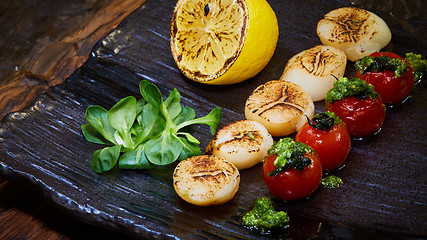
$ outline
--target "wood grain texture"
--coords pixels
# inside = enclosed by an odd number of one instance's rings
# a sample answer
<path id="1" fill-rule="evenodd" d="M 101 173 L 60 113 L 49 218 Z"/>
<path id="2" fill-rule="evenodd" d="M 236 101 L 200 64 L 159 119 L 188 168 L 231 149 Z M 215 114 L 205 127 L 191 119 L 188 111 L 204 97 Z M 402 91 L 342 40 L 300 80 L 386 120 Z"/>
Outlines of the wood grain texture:
<path id="1" fill-rule="evenodd" d="M 2 35 L 0 42 L 0 72 L 0 120 L 8 113 L 20 110 L 29 104 L 38 96 L 52 87 L 61 83 L 86 61 L 94 45 L 103 37 L 113 29 L 127 16 L 142 4 L 145 0 L 72 1 L 23 1 L 1 1 L 0 6 L 0 31 Z"/>

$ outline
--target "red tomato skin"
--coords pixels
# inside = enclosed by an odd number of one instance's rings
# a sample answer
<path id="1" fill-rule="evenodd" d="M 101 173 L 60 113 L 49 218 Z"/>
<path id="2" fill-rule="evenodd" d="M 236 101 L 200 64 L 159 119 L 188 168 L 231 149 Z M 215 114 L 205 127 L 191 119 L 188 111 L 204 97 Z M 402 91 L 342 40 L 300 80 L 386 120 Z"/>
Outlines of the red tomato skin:
<path id="1" fill-rule="evenodd" d="M 268 155 L 263 164 L 263 176 L 267 187 L 272 194 L 281 199 L 286 200 L 297 200 L 305 198 L 311 195 L 317 188 L 320 184 L 322 177 L 322 167 L 321 163 L 317 154 L 311 154 L 307 156 L 312 160 L 312 164 L 305 167 L 303 171 L 299 171 L 293 168 L 284 171 L 271 177 L 267 174 L 275 169 L 274 162 L 276 155 Z"/>
<path id="2" fill-rule="evenodd" d="M 317 129 L 311 126 L 306 122 L 301 129 L 296 133 L 295 141 L 304 143 L 312 147 L 316 152 L 319 156 L 322 166 L 323 171 L 330 171 L 339 168 L 345 161 L 350 151 L 351 145 L 351 137 L 348 129 L 345 123 L 343 122 L 336 124 L 331 128 L 323 130 Z"/>
<path id="3" fill-rule="evenodd" d="M 395 77 L 393 71 L 387 70 L 380 72 L 376 71 L 368 72 L 362 75 L 361 76 L 361 72 L 356 72 L 356 77 L 360 78 L 368 83 L 373 85 L 376 92 L 380 95 L 383 102 L 387 105 L 392 105 L 397 104 L 405 100 L 410 93 L 414 85 L 414 81 L 413 70 L 410 66 L 409 69 L 406 73 L 399 77 Z M 396 54 L 388 52 L 375 52 L 369 56 L 375 57 L 382 56 L 389 56 L 392 58 L 396 58 L 407 61 L 405 59 Z"/>
<path id="4" fill-rule="evenodd" d="M 351 96 L 343 99 L 331 102 L 326 102 L 325 106 L 327 111 L 333 112 L 341 118 L 341 120 L 345 122 L 352 137 L 364 137 L 373 134 L 378 131 L 381 127 L 385 119 L 385 115 L 386 109 L 380 97 L 375 99 L 371 98 L 361 99 L 355 96 Z"/>

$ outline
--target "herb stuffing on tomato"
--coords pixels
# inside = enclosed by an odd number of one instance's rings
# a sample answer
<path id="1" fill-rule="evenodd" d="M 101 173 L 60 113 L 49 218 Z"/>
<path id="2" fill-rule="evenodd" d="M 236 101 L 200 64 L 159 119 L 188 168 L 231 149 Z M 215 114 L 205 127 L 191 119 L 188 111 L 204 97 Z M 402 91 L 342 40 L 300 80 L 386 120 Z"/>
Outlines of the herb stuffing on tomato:
<path id="1" fill-rule="evenodd" d="M 268 151 L 267 155 L 263 163 L 263 175 L 265 183 L 272 194 L 281 199 L 286 200 L 296 200 L 305 198 L 312 194 L 318 187 L 322 178 L 322 166 L 317 153 L 309 146 L 303 143 L 294 141 L 290 138 L 282 138 L 282 139 L 274 143 Z"/>
<path id="2" fill-rule="evenodd" d="M 375 52 L 363 58 L 355 63 L 356 73 L 356 77 L 360 78 L 368 83 L 373 85 L 375 90 L 381 97 L 384 103 L 388 105 L 393 105 L 404 101 L 411 91 L 414 85 L 414 72 L 411 66 L 405 59 L 398 55 L 390 52 Z"/>
<path id="3" fill-rule="evenodd" d="M 345 122 L 352 137 L 364 137 L 375 133 L 379 131 L 384 121 L 385 117 L 386 108 L 381 98 L 372 85 L 358 78 L 349 79 L 345 77 L 341 77 L 334 83 L 334 87 L 325 95 L 325 101 L 326 111 L 330 111 L 333 112 Z"/>
<path id="4" fill-rule="evenodd" d="M 405 59 L 409 64 L 412 68 L 414 72 L 413 74 L 414 76 L 414 85 L 418 84 L 427 74 L 427 59 L 422 58 L 421 54 L 407 53 L 406 52 Z"/>
<path id="5" fill-rule="evenodd" d="M 308 119 L 308 122 L 303 125 L 296 135 L 295 141 L 305 143 L 314 149 L 319 156 L 322 164 L 323 171 L 330 171 L 338 168 L 343 165 L 350 151 L 351 145 L 351 139 L 349 131 L 346 124 L 333 112 L 324 112 L 315 115 L 312 120 Z"/>

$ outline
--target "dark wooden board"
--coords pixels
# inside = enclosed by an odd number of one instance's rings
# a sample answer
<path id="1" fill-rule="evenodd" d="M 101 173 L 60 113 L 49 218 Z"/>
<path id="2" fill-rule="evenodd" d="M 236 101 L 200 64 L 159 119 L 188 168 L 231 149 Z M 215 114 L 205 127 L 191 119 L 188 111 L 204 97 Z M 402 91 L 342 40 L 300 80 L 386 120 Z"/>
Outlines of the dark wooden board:
<path id="1" fill-rule="evenodd" d="M 381 132 L 374 136 L 352 142 L 352 149 L 344 168 L 336 174 L 343 178 L 345 185 L 338 189 L 319 188 L 309 199 L 293 202 L 284 202 L 273 197 L 264 185 L 260 165 L 241 172 L 240 190 L 232 201 L 222 206 L 200 207 L 190 205 L 179 198 L 174 191 L 171 182 L 173 165 L 148 171 L 114 171 L 101 175 L 94 173 L 89 166 L 90 155 L 101 146 L 85 142 L 79 127 L 85 123 L 84 114 L 87 107 L 94 104 L 109 108 L 122 97 L 133 95 L 139 98 L 138 85 L 141 79 L 146 79 L 156 84 L 165 95 L 176 87 L 182 95 L 182 105 L 194 108 L 198 116 L 206 115 L 213 107 L 223 107 L 222 125 L 244 118 L 244 104 L 248 95 L 260 84 L 280 77 L 287 60 L 296 53 L 321 43 L 315 33 L 317 21 L 326 13 L 334 8 L 351 5 L 346 1 L 269 1 L 278 18 L 280 30 L 279 42 L 272 60 L 262 72 L 250 80 L 231 86 L 210 86 L 192 82 L 181 75 L 172 58 L 169 45 L 169 25 L 175 1 L 162 0 L 146 2 L 96 45 L 89 60 L 63 83 L 43 94 L 23 110 L 6 116 L 0 124 L 0 172 L 3 177 L 28 182 L 43 193 L 49 201 L 78 219 L 99 226 L 119 231 L 137 238 L 195 238 L 256 239 L 265 238 L 240 226 L 240 217 L 251 208 L 256 198 L 266 196 L 273 198 L 276 207 L 289 213 L 291 220 L 288 237 L 292 239 L 322 238 L 351 239 L 364 239 L 425 238 L 427 234 L 425 205 L 427 200 L 426 157 L 426 82 L 417 85 L 408 101 L 401 105 L 387 109 L 387 117 Z M 392 30 L 393 41 L 386 49 L 402 54 L 410 51 L 426 55 L 426 20 L 421 11 L 413 11 L 409 17 L 397 1 L 390 6 L 360 2 L 356 3 L 375 12 L 386 20 Z M 201 140 L 201 148 L 205 148 L 211 137 L 207 126 L 193 127 L 195 137 Z M 315 112 L 323 112 L 323 102 L 317 102 Z M 347 76 L 352 74 L 352 65 L 349 61 Z"/>

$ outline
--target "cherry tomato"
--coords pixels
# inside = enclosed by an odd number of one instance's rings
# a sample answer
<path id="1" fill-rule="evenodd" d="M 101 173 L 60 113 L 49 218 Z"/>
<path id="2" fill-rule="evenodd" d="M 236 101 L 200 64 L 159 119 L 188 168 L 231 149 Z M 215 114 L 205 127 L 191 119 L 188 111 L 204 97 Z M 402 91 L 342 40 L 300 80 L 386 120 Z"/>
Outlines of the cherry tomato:
<path id="1" fill-rule="evenodd" d="M 373 134 L 379 130 L 384 122 L 386 109 L 380 97 L 376 98 L 369 98 L 361 99 L 354 96 L 350 96 L 343 99 L 331 102 L 325 102 L 326 110 L 333 112 L 341 118 L 346 124 L 349 130 L 351 136 L 356 137 L 362 137 L 367 136 Z"/>
<path id="2" fill-rule="evenodd" d="M 320 183 L 322 176 L 322 167 L 318 155 L 312 153 L 306 156 L 313 162 L 309 165 L 304 167 L 305 168 L 301 171 L 294 168 L 290 168 L 272 176 L 267 175 L 276 168 L 274 164 L 277 155 L 268 155 L 263 164 L 263 175 L 265 183 L 272 194 L 281 199 L 286 200 L 295 200 L 302 199 L 309 196 L 316 190 Z"/>
<path id="3" fill-rule="evenodd" d="M 319 155 L 323 171 L 328 171 L 336 169 L 344 163 L 350 151 L 351 145 L 351 138 L 347 126 L 339 117 L 332 113 L 322 113 L 316 115 L 313 119 L 313 121 L 306 122 L 300 130 L 296 133 L 295 141 L 302 142 L 312 147 L 316 152 Z M 328 115 L 335 115 L 330 117 L 333 122 L 326 127 L 319 127 L 321 119 L 322 116 L 329 117 Z"/>
<path id="4" fill-rule="evenodd" d="M 373 85 L 376 92 L 380 95 L 382 99 L 385 104 L 390 105 L 396 104 L 404 101 L 411 91 L 414 85 L 414 79 L 413 70 L 405 59 L 396 54 L 388 52 L 375 52 L 369 56 L 375 57 L 384 56 L 388 56 L 394 59 L 400 59 L 405 61 L 408 65 L 408 70 L 399 77 L 395 76 L 394 72 L 390 70 L 374 71 L 366 72 L 356 71 L 356 77 L 360 78 L 368 83 Z"/>

